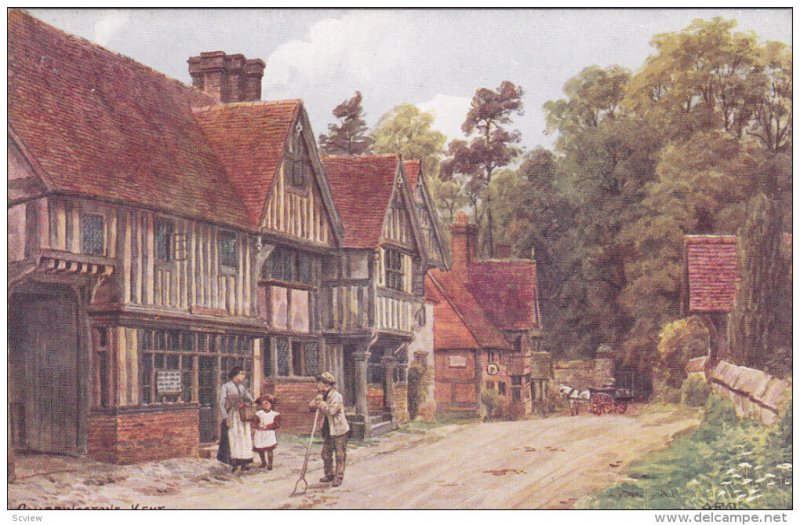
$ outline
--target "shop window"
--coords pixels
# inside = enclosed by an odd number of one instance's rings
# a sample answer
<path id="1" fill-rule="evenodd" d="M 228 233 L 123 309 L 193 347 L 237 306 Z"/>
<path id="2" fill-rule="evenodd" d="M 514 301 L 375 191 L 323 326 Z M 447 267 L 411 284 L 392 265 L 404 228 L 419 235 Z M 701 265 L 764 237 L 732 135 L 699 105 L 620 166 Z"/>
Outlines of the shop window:
<path id="1" fill-rule="evenodd" d="M 384 249 L 385 282 L 387 288 L 401 291 L 404 289 L 403 284 L 403 256 L 400 251 L 392 249 Z"/>
<path id="2" fill-rule="evenodd" d="M 238 263 L 237 248 L 237 238 L 236 234 L 232 232 L 223 231 L 219 233 L 219 260 L 221 265 L 230 268 L 236 268 Z"/>
<path id="3" fill-rule="evenodd" d="M 515 401 L 520 401 L 522 397 L 522 376 L 515 375 L 517 376 L 511 376 L 511 380 L 512 400 Z"/>
<path id="4" fill-rule="evenodd" d="M 203 334 L 183 330 L 140 329 L 137 335 L 140 359 L 139 365 L 140 403 L 147 404 L 185 402 L 197 402 L 202 394 L 206 401 L 218 389 L 220 384 L 227 381 L 227 372 L 236 365 L 242 367 L 250 377 L 253 365 L 253 337 L 237 335 Z M 208 374 L 214 369 L 218 370 L 218 377 Z M 202 378 L 204 385 L 198 385 L 198 378 Z"/>
<path id="5" fill-rule="evenodd" d="M 262 339 L 262 352 L 263 374 L 264 378 L 273 377 L 274 373 L 273 357 L 272 355 L 270 343 L 270 338 L 266 337 Z"/>
<path id="6" fill-rule="evenodd" d="M 85 214 L 81 216 L 81 248 L 83 253 L 91 255 L 104 255 L 104 218 L 98 215 Z"/>

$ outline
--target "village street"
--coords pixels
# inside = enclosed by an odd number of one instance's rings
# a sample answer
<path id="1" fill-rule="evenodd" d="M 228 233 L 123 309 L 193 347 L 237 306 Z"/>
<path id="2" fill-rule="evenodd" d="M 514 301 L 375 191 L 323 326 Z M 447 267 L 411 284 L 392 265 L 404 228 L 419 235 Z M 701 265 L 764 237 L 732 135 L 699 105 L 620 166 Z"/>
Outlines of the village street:
<path id="1" fill-rule="evenodd" d="M 128 466 L 114 466 L 92 463 L 86 459 L 50 458 L 53 474 L 40 475 L 31 466 L 31 457 L 19 458 L 18 482 L 9 486 L 9 507 L 75 506 L 188 508 L 344 508 L 348 509 L 453 508 L 568 508 L 580 504 L 580 499 L 621 479 L 626 464 L 652 450 L 666 446 L 674 435 L 698 423 L 693 417 L 668 411 L 644 411 L 641 415 L 561 416 L 513 422 L 474 423 L 392 433 L 375 440 L 371 445 L 350 449 L 344 485 L 335 489 L 316 482 L 321 475 L 318 443 L 314 447 L 308 475 L 309 491 L 303 496 L 289 497 L 301 466 L 303 449 L 299 438 L 286 438 L 276 454 L 276 469 L 270 473 L 257 468 L 236 478 L 210 459 L 179 459 Z"/>

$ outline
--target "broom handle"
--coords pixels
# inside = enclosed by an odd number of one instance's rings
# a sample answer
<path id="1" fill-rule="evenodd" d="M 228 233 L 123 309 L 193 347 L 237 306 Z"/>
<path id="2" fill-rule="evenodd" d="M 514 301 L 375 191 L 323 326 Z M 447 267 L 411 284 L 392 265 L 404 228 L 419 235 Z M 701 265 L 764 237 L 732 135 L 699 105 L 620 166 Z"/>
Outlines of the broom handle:
<path id="1" fill-rule="evenodd" d="M 301 478 L 305 476 L 310 455 L 310 452 L 316 430 L 317 423 L 318 417 L 320 411 L 318 407 L 315 413 L 314 420 L 312 427 L 312 432 L 309 439 L 309 443 L 307 449 L 302 470 Z"/>

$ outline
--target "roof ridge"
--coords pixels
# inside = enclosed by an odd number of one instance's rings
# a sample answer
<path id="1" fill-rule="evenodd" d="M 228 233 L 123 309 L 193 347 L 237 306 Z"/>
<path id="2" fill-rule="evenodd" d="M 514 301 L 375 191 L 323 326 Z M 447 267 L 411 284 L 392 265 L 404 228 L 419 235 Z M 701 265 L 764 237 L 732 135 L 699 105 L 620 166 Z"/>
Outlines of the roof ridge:
<path id="1" fill-rule="evenodd" d="M 393 153 L 388 153 L 384 154 L 380 154 L 358 155 L 323 155 L 322 158 L 325 159 L 340 159 L 344 160 L 357 159 L 384 158 L 390 158 L 392 157 L 398 159 L 401 157 L 397 154 Z"/>
<path id="2" fill-rule="evenodd" d="M 184 83 L 152 67 L 142 63 L 124 54 L 114 51 L 80 36 L 69 33 L 35 17 L 24 9 L 15 8 L 10 10 L 9 16 L 16 12 L 28 19 L 46 28 L 47 30 L 56 32 L 60 35 L 82 46 L 87 46 L 97 51 L 122 59 L 148 71 L 149 73 L 154 74 L 162 78 L 183 88 L 194 92 L 198 95 L 211 99 L 208 95 L 190 85 Z"/>
<path id="3" fill-rule="evenodd" d="M 198 113 L 208 111 L 222 111 L 226 109 L 240 107 L 265 106 L 275 106 L 283 104 L 290 105 L 303 105 L 303 99 L 297 98 L 295 99 L 285 99 L 262 101 L 245 101 L 213 104 L 205 106 L 197 106 L 192 108 L 193 113 Z"/>

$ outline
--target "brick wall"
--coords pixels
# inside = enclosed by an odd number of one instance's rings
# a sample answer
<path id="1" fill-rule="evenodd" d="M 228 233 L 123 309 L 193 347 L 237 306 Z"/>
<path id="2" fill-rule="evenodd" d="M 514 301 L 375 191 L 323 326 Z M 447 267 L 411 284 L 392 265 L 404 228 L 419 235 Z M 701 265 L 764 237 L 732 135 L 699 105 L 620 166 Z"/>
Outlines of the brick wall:
<path id="1" fill-rule="evenodd" d="M 394 404 L 398 423 L 403 424 L 409 422 L 408 403 L 408 385 L 405 383 L 396 383 L 394 386 Z"/>
<path id="2" fill-rule="evenodd" d="M 383 412 L 384 408 L 384 394 L 382 385 L 369 384 L 367 391 L 367 398 L 368 410 L 370 414 L 379 414 Z"/>
<path id="3" fill-rule="evenodd" d="M 314 412 L 309 411 L 308 404 L 317 394 L 316 384 L 312 378 L 307 381 L 279 382 L 265 382 L 262 387 L 262 393 L 269 393 L 275 395 L 279 401 L 275 410 L 281 414 L 281 430 L 292 433 L 309 434 L 313 426 Z M 318 433 L 320 430 L 322 422 L 318 421 Z"/>
<path id="4" fill-rule="evenodd" d="M 113 414 L 95 413 L 90 415 L 88 433 L 88 455 L 101 461 L 124 464 L 163 459 L 198 455 L 199 441 L 199 412 L 196 406 L 177 409 L 171 407 L 164 411 L 126 412 Z"/>

